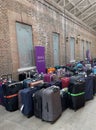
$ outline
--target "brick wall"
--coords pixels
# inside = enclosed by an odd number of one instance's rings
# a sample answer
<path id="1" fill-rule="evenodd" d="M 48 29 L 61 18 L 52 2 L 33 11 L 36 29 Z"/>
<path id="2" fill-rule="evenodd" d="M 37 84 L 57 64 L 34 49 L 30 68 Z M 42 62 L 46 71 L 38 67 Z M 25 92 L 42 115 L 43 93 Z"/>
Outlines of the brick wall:
<path id="1" fill-rule="evenodd" d="M 8 73 L 12 73 L 12 63 L 11 65 L 12 61 L 11 57 L 10 44 L 9 29 L 8 23 L 8 19 L 7 12 L 6 3 L 2 0 L 0 2 L 0 75 L 3 74 Z"/>
<path id="2" fill-rule="evenodd" d="M 52 43 L 53 43 L 52 37 L 52 33 L 55 32 L 59 34 L 60 34 L 60 46 L 59 44 L 60 52 L 60 56 L 59 54 L 60 60 L 60 64 L 64 64 L 64 63 L 69 61 L 70 59 L 70 52 L 69 47 L 70 37 L 74 37 L 76 42 L 77 35 L 80 35 L 80 39 L 76 45 L 75 43 L 75 57 L 76 59 L 80 59 L 80 40 L 89 41 L 93 44 L 91 44 L 92 56 L 96 58 L 95 49 L 95 39 L 96 41 L 95 35 L 88 31 L 82 27 L 67 19 L 65 21 L 61 11 L 59 11 L 58 8 L 53 7 L 47 3 L 43 0 L 39 0 L 41 1 L 39 3 L 38 0 L 1 0 L 0 15 L 0 60 L 1 58 L 0 65 L 0 75 L 6 73 L 13 73 L 14 78 L 16 79 L 17 70 L 19 67 L 18 51 L 16 33 L 16 24 L 15 26 L 16 21 L 27 24 L 32 25 L 33 41 L 34 45 L 41 45 L 45 46 L 46 52 L 46 65 L 48 66 L 52 66 L 53 64 L 53 47 Z M 65 47 L 65 36 L 64 32 L 66 31 L 66 36 L 68 36 L 68 40 Z M 65 27 L 66 25 L 66 29 L 65 31 Z M 65 54 L 66 51 L 66 56 Z"/>

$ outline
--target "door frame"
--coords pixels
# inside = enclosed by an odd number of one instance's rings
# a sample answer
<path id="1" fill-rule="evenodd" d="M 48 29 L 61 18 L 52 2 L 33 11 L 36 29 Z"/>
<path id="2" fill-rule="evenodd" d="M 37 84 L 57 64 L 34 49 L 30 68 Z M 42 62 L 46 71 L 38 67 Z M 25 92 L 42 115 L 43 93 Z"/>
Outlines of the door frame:
<path id="1" fill-rule="evenodd" d="M 74 37 L 70 37 L 69 46 L 70 48 L 69 52 L 70 50 L 70 59 L 69 57 L 70 61 L 75 60 L 75 38 Z M 71 38 L 74 39 L 74 59 L 71 59 L 71 45 L 70 47 L 71 42 Z"/>
<path id="2" fill-rule="evenodd" d="M 59 60 L 58 61 L 60 66 L 60 33 L 54 32 L 52 32 L 52 50 L 53 54 L 52 52 L 53 56 L 52 55 L 53 59 L 53 66 L 54 64 L 54 46 L 53 43 L 54 45 L 53 38 L 54 34 L 57 34 L 58 36 L 58 56 Z"/>

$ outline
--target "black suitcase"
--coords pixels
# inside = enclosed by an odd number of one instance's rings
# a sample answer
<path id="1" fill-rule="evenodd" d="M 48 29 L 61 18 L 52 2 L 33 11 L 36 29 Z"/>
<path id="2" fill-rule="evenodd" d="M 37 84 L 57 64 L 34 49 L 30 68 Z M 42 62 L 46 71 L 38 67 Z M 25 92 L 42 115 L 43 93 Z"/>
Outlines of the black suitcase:
<path id="1" fill-rule="evenodd" d="M 20 73 L 18 77 L 20 82 L 21 81 L 22 81 L 27 78 L 26 75 L 26 73 Z"/>
<path id="2" fill-rule="evenodd" d="M 60 87 L 58 88 L 62 89 L 62 81 L 61 80 L 57 80 L 57 81 L 50 82 L 49 84 L 50 86 L 54 85 Z"/>
<path id="3" fill-rule="evenodd" d="M 85 97 L 86 101 L 89 100 L 93 99 L 93 87 L 94 89 L 93 84 L 93 77 L 92 76 L 88 76 L 87 78 L 86 76 L 85 85 Z"/>
<path id="4" fill-rule="evenodd" d="M 66 110 L 68 107 L 68 92 L 63 89 L 61 90 L 60 91 L 61 101 L 62 111 Z"/>
<path id="5" fill-rule="evenodd" d="M 70 79 L 70 83 L 73 84 L 76 82 L 83 81 L 81 82 L 85 82 L 85 78 L 84 75 L 74 75 L 76 76 L 71 76 Z"/>
<path id="6" fill-rule="evenodd" d="M 84 106 L 85 104 L 85 82 L 75 82 L 71 84 L 70 84 L 68 88 L 68 98 L 69 102 L 68 100 L 69 106 L 70 108 L 75 110 L 75 111 Z"/>
<path id="7" fill-rule="evenodd" d="M 4 105 L 6 109 L 6 110 L 10 111 L 14 111 L 18 109 L 18 94 L 19 90 L 23 89 L 23 86 L 21 82 L 16 82 L 10 83 L 8 82 L 2 85 L 4 97 Z"/>
<path id="8" fill-rule="evenodd" d="M 34 115 L 37 117 L 42 119 L 42 93 L 44 89 L 42 89 L 38 91 L 34 94 L 33 100 L 34 102 Z"/>
<path id="9" fill-rule="evenodd" d="M 36 86 L 35 88 L 26 88 L 20 91 L 19 92 L 19 96 L 20 100 L 19 98 L 20 103 L 19 101 L 20 104 L 19 105 L 21 108 L 20 109 L 23 114 L 27 117 L 29 118 L 30 117 L 34 115 L 34 107 L 33 98 L 33 94 L 38 90 Z"/>

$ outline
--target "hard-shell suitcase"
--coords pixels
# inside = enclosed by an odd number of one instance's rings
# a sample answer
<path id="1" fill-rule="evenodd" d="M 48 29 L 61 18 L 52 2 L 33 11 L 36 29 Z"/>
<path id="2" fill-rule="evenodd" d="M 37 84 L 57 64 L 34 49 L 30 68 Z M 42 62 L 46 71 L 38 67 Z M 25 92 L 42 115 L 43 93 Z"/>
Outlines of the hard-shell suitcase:
<path id="1" fill-rule="evenodd" d="M 53 77 L 52 74 L 44 74 L 44 82 L 49 82 L 53 81 Z"/>
<path id="2" fill-rule="evenodd" d="M 68 107 L 68 92 L 66 90 L 62 89 L 63 90 L 60 90 L 61 101 L 62 111 L 66 110 Z"/>
<path id="3" fill-rule="evenodd" d="M 71 84 L 70 84 L 68 88 L 68 101 L 69 99 L 68 103 L 69 101 L 69 106 L 70 108 L 75 110 L 75 111 L 80 108 L 84 106 L 85 104 L 85 82 L 75 82 Z"/>
<path id="4" fill-rule="evenodd" d="M 58 87 L 54 86 L 52 86 L 50 87 L 45 89 L 42 94 L 42 120 L 48 121 L 53 123 L 54 122 L 58 119 L 62 112 L 61 103 L 60 95 L 60 91 Z"/>
<path id="5" fill-rule="evenodd" d="M 85 97 L 86 101 L 89 100 L 93 99 L 93 86 L 94 88 L 93 83 L 93 77 L 92 76 L 88 76 L 85 81 Z"/>
<path id="6" fill-rule="evenodd" d="M 34 104 L 34 115 L 39 118 L 42 118 L 42 93 L 44 89 L 42 89 L 38 91 L 34 94 L 33 98 Z"/>
<path id="7" fill-rule="evenodd" d="M 33 99 L 33 95 L 37 90 L 36 86 L 35 88 L 26 88 L 20 91 L 19 92 L 19 106 L 21 111 L 25 116 L 29 118 L 30 117 L 34 115 L 34 106 Z"/>
<path id="8" fill-rule="evenodd" d="M 14 111 L 18 109 L 18 94 L 19 90 L 23 89 L 23 86 L 21 82 L 16 82 L 10 83 L 8 82 L 2 85 L 4 97 L 4 105 L 6 109 L 6 110 L 10 111 Z"/>
<path id="9" fill-rule="evenodd" d="M 61 78 L 62 84 L 62 88 L 64 88 L 68 87 L 70 82 L 70 78 L 68 77 L 63 77 L 65 78 Z"/>

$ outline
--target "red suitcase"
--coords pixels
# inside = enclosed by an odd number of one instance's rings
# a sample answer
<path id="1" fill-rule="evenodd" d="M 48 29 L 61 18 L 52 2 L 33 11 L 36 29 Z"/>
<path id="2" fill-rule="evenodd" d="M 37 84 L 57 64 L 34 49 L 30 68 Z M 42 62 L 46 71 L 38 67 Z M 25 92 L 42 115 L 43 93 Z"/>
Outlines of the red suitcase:
<path id="1" fill-rule="evenodd" d="M 62 88 L 65 88 L 69 86 L 70 78 L 68 77 L 63 77 L 62 79 L 61 77 L 62 84 Z"/>
<path id="2" fill-rule="evenodd" d="M 53 81 L 53 74 L 44 74 L 44 82 L 49 82 Z"/>

